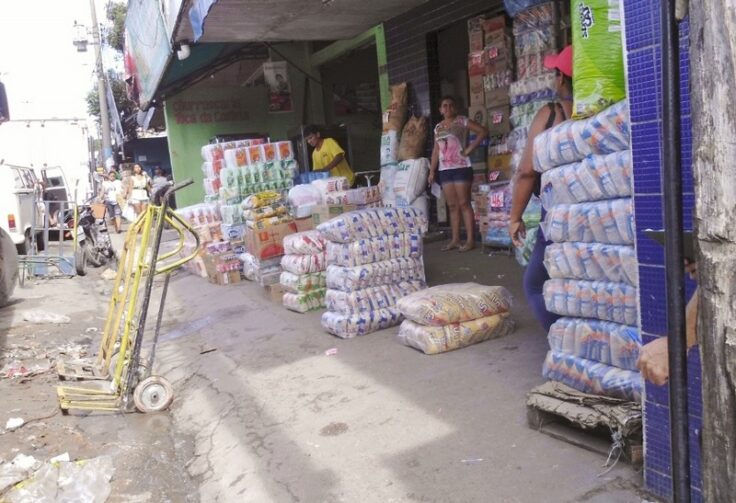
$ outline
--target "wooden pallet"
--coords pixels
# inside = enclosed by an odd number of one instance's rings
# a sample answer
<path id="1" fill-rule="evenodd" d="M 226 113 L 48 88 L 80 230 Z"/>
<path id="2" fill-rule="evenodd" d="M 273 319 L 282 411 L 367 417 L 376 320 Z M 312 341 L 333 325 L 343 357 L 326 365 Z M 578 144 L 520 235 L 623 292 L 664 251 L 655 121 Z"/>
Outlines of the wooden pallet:
<path id="1" fill-rule="evenodd" d="M 618 399 L 582 393 L 561 383 L 550 381 L 531 390 L 527 396 L 527 419 L 529 427 L 555 438 L 607 457 L 611 454 L 612 448 L 617 444 L 621 447 L 622 453 L 621 458 L 634 465 L 640 465 L 643 461 L 642 428 L 641 405 Z M 614 441 L 613 432 L 618 432 L 620 439 Z"/>

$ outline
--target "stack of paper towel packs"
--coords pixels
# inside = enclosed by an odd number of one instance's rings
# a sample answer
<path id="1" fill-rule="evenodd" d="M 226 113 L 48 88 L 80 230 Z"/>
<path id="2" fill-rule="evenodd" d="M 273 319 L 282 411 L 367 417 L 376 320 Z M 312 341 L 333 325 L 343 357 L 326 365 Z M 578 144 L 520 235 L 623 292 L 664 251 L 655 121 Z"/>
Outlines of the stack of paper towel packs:
<path id="1" fill-rule="evenodd" d="M 280 282 L 286 291 L 283 297 L 283 304 L 286 308 L 300 313 L 323 308 L 325 296 L 325 277 L 326 261 L 325 242 L 318 231 L 310 230 L 289 235 L 285 237 L 283 242 L 285 255 L 281 259 L 281 267 L 283 271 L 280 277 Z"/>
<path id="2" fill-rule="evenodd" d="M 399 310 L 406 319 L 401 325 L 398 338 L 405 344 L 418 349 L 427 354 L 434 354 L 461 348 L 490 339 L 507 335 L 514 327 L 514 323 L 510 316 L 510 310 L 512 302 L 511 295 L 505 288 L 498 286 L 486 286 L 473 283 L 440 285 L 414 293 L 399 300 L 398 305 Z"/>
<path id="3" fill-rule="evenodd" d="M 562 382 L 581 391 L 636 401 L 641 399 L 642 382 L 636 366 L 641 340 L 637 325 L 638 271 L 634 245 L 635 236 L 632 201 L 632 166 L 629 145 L 628 103 L 621 102 L 589 119 L 564 122 L 537 136 L 534 145 L 534 167 L 542 176 L 541 198 L 547 214 L 542 227 L 547 239 L 554 242 L 546 248 L 545 265 L 551 279 L 544 284 L 544 298 L 548 311 L 564 316 L 551 326 L 549 334 L 550 348 L 543 367 L 545 377 Z"/>
<path id="4" fill-rule="evenodd" d="M 402 320 L 396 305 L 397 300 L 409 294 L 426 287 L 422 254 L 423 250 L 422 233 L 426 230 L 427 222 L 425 214 L 413 208 L 379 208 L 348 212 L 318 226 L 318 230 L 326 241 L 327 272 L 326 276 L 327 288 L 325 301 L 328 311 L 322 315 L 322 325 L 330 333 L 343 338 L 349 338 L 397 325 Z"/>

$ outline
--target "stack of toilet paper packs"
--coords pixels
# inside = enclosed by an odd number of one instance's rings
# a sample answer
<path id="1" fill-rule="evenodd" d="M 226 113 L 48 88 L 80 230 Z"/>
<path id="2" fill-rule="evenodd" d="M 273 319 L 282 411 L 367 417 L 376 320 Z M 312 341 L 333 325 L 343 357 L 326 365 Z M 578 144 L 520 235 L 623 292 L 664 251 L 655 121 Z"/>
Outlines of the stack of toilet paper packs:
<path id="1" fill-rule="evenodd" d="M 418 349 L 427 354 L 435 354 L 457 349 L 490 339 L 503 336 L 513 331 L 514 323 L 510 316 L 512 300 L 510 293 L 504 288 L 499 286 L 486 286 L 472 283 L 440 285 L 414 293 L 399 300 L 398 305 L 399 310 L 406 319 L 401 325 L 398 338 L 405 344 Z"/>
<path id="2" fill-rule="evenodd" d="M 537 136 L 534 145 L 534 167 L 542 175 L 541 198 L 547 214 L 542 226 L 546 239 L 553 241 L 545 251 L 545 265 L 551 279 L 544 284 L 544 297 L 547 309 L 562 316 L 551 328 L 548 336 L 550 347 L 543 368 L 543 375 L 584 392 L 601 394 L 634 401 L 641 400 L 642 381 L 636 367 L 641 340 L 637 325 L 638 271 L 634 246 L 635 235 L 632 201 L 632 168 L 629 140 L 628 106 L 625 101 L 616 104 L 590 119 L 564 122 Z"/>
<path id="3" fill-rule="evenodd" d="M 402 320 L 396 305 L 398 299 L 426 287 L 422 254 L 423 250 L 422 233 L 428 223 L 422 211 L 411 208 L 379 208 L 348 212 L 318 226 L 318 230 L 326 241 L 327 272 L 326 277 L 327 288 L 325 302 L 328 311 L 322 315 L 322 325 L 329 333 L 344 338 L 362 335 L 396 325 Z"/>
<path id="4" fill-rule="evenodd" d="M 280 277 L 280 283 L 287 291 L 283 297 L 283 305 L 288 309 L 302 313 L 323 308 L 325 296 L 325 277 L 326 261 L 325 242 L 318 231 L 310 230 L 289 235 L 285 237 L 283 242 L 285 255 L 281 259 L 281 267 L 283 271 Z"/>

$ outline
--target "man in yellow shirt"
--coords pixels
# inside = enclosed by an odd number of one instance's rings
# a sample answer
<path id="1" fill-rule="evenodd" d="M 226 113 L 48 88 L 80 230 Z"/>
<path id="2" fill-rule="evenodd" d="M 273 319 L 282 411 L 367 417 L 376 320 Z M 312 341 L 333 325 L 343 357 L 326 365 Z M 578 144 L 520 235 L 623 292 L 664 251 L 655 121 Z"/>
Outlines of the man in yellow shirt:
<path id="1" fill-rule="evenodd" d="M 339 176 L 346 177 L 351 186 L 354 182 L 355 176 L 345 157 L 345 152 L 335 140 L 331 138 L 322 138 L 318 128 L 314 125 L 310 125 L 305 128 L 304 132 L 306 141 L 314 148 L 312 155 L 313 165 L 313 171 L 329 170 L 331 176 Z"/>

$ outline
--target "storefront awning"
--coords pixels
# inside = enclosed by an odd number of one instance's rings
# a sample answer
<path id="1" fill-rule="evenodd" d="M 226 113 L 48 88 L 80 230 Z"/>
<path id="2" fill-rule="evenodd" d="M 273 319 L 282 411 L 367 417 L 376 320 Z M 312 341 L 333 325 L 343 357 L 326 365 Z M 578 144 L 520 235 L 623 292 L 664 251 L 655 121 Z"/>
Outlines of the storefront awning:
<path id="1" fill-rule="evenodd" d="M 260 0 L 189 0 L 184 3 L 185 12 L 177 29 L 176 40 L 212 42 L 287 41 L 330 40 L 349 39 L 372 27 L 407 11 L 428 0 L 271 0 L 267 2 Z"/>

